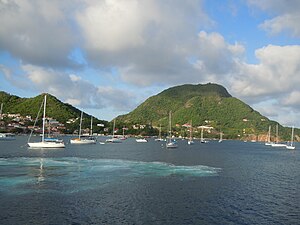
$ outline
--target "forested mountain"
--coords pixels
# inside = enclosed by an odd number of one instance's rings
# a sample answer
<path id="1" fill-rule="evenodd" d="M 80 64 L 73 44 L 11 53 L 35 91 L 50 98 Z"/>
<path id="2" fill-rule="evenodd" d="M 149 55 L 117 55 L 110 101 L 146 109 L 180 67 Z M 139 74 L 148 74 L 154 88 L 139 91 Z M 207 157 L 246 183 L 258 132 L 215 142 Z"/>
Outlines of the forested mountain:
<path id="1" fill-rule="evenodd" d="M 22 116 L 31 116 L 34 120 L 38 113 L 44 98 L 45 94 L 41 94 L 35 97 L 31 98 L 21 98 L 17 96 L 9 94 L 0 90 L 0 104 L 3 103 L 3 108 L 2 113 L 6 114 L 10 113 L 11 114 L 19 114 Z M 66 124 L 67 121 L 71 119 L 75 119 L 80 117 L 81 111 L 69 104 L 62 102 L 55 97 L 47 93 L 47 101 L 46 116 L 54 119 L 60 122 L 65 124 L 71 132 L 76 129 L 78 129 L 78 125 L 79 121 L 77 119 L 76 123 Z M 83 116 L 84 120 L 83 121 L 83 127 L 89 127 L 91 115 L 84 113 Z M 103 123 L 107 124 L 107 121 L 100 120 L 94 117 L 94 122 L 95 124 L 99 123 Z M 98 127 L 93 127 L 96 129 Z"/>
<path id="2" fill-rule="evenodd" d="M 132 134 L 153 135 L 158 134 L 158 127 L 162 127 L 163 134 L 166 134 L 168 129 L 168 117 L 170 110 L 172 113 L 172 122 L 174 131 L 179 135 L 186 136 L 189 129 L 181 125 L 192 123 L 195 130 L 194 136 L 200 136 L 198 126 L 214 127 L 206 131 L 208 136 L 213 137 L 217 137 L 222 131 L 225 138 L 229 138 L 252 139 L 256 137 L 266 135 L 270 124 L 272 127 L 272 135 L 275 136 L 275 126 L 278 122 L 272 121 L 262 115 L 240 100 L 230 95 L 224 87 L 217 84 L 208 83 L 195 85 L 187 84 L 169 88 L 156 95 L 149 98 L 130 113 L 116 117 L 116 128 L 119 130 L 117 134 L 121 134 L 124 127 L 128 128 L 127 134 Z M 3 113 L 18 113 L 24 116 L 30 115 L 34 120 L 42 104 L 44 94 L 31 98 L 22 98 L 2 92 L 0 92 L 0 103 L 3 103 Z M 80 117 L 80 110 L 68 104 L 62 102 L 52 95 L 47 94 L 47 115 L 66 125 L 66 132 L 71 133 L 78 129 L 79 123 L 79 119 L 74 123 L 65 123 L 71 119 L 75 119 Z M 97 132 L 104 129 L 96 126 L 95 125 L 101 123 L 110 130 L 106 131 L 111 134 L 112 123 L 94 118 L 94 131 Z M 283 139 L 288 140 L 290 136 L 290 129 L 279 125 L 280 135 Z M 83 127 L 89 127 L 91 115 L 84 114 Z M 297 128 L 294 133 L 298 136 L 299 131 Z"/>
<path id="3" fill-rule="evenodd" d="M 118 123 L 131 124 L 150 124 L 157 127 L 161 125 L 166 132 L 167 128 L 169 111 L 172 111 L 172 121 L 173 125 L 178 124 L 177 129 L 180 133 L 180 126 L 191 121 L 194 127 L 201 126 L 209 126 L 214 127 L 214 132 L 217 133 L 221 131 L 233 138 L 252 135 L 266 134 L 269 125 L 272 125 L 272 131 L 274 136 L 276 122 L 269 119 L 253 109 L 248 105 L 236 98 L 231 96 L 224 87 L 217 84 L 208 83 L 195 85 L 188 84 L 174 87 L 167 89 L 156 95 L 149 98 L 130 113 L 117 117 Z M 280 126 L 283 135 L 288 136 L 289 130 Z"/>

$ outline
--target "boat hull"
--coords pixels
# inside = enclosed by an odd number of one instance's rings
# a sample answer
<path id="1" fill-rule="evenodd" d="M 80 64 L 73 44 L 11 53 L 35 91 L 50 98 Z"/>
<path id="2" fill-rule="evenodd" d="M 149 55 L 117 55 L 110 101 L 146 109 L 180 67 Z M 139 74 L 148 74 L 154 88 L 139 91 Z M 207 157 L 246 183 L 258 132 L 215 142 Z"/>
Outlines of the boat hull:
<path id="1" fill-rule="evenodd" d="M 14 134 L 6 133 L 0 133 L 0 140 L 15 140 L 16 139 Z"/>
<path id="2" fill-rule="evenodd" d="M 107 139 L 106 142 L 111 143 L 121 143 L 122 141 L 120 139 L 116 138 L 110 138 L 112 139 Z"/>
<path id="3" fill-rule="evenodd" d="M 175 143 L 171 142 L 172 143 L 167 143 L 166 146 L 166 148 L 176 148 L 179 146 Z"/>
<path id="4" fill-rule="evenodd" d="M 70 142 L 72 144 L 96 144 L 96 140 L 82 139 L 71 139 Z"/>
<path id="5" fill-rule="evenodd" d="M 279 143 L 275 143 L 270 145 L 273 147 L 285 147 L 288 145 Z"/>
<path id="6" fill-rule="evenodd" d="M 145 139 L 136 139 L 136 142 L 139 143 L 144 143 L 149 142 Z"/>
<path id="7" fill-rule="evenodd" d="M 31 148 L 65 148 L 65 144 L 61 142 L 30 142 L 32 143 L 28 143 L 28 146 Z"/>

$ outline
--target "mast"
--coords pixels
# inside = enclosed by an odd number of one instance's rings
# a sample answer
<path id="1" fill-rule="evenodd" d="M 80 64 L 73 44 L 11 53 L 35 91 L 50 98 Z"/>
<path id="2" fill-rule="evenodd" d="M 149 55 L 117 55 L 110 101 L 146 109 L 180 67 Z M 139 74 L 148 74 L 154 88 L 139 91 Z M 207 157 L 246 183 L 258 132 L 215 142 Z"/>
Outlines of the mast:
<path id="1" fill-rule="evenodd" d="M 268 140 L 267 140 L 269 144 L 271 141 L 271 126 L 269 126 L 268 137 L 267 136 Z"/>
<path id="2" fill-rule="evenodd" d="M 91 115 L 91 124 L 90 128 L 91 126 L 90 131 L 90 135 L 91 137 L 93 133 L 92 132 L 92 127 L 93 121 L 93 117 Z"/>
<path id="3" fill-rule="evenodd" d="M 279 140 L 278 135 L 278 124 L 276 124 L 276 142 L 277 144 Z"/>
<path id="4" fill-rule="evenodd" d="M 113 127 L 112 136 L 114 139 L 115 127 L 115 120 L 114 118 Z"/>
<path id="5" fill-rule="evenodd" d="M 171 142 L 171 110 L 169 113 L 169 142 Z"/>
<path id="6" fill-rule="evenodd" d="M 45 130 L 45 123 L 46 117 L 45 119 L 46 115 L 46 104 L 47 96 L 45 93 L 44 100 L 44 107 L 43 116 L 43 120 L 42 135 L 42 142 L 44 142 Z"/>
<path id="7" fill-rule="evenodd" d="M 190 130 L 190 141 L 192 141 L 192 128 L 193 130 L 192 125 L 192 121 L 191 119 Z"/>
<path id="8" fill-rule="evenodd" d="M 83 112 L 81 111 L 80 123 L 79 134 L 79 140 L 81 137 L 81 130 L 82 122 Z"/>
<path id="9" fill-rule="evenodd" d="M 292 126 L 292 130 L 291 139 L 291 144 L 289 145 L 293 146 L 294 134 L 294 126 Z"/>

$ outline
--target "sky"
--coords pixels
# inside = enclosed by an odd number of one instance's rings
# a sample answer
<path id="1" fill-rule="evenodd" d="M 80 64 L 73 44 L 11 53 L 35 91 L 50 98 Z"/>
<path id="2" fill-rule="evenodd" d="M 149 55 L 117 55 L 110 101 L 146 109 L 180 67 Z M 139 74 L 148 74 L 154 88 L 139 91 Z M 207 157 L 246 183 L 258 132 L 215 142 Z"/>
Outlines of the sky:
<path id="1" fill-rule="evenodd" d="M 231 95 L 243 101 L 263 115 L 284 125 L 300 127 L 300 1 L 294 0 L 127 0 L 0 0 L 0 90 L 22 97 L 32 97 L 45 92 L 52 94 L 62 101 L 70 104 L 100 119 L 111 120 L 116 116 L 130 112 L 149 97 L 157 94 L 169 87 L 185 84 L 216 83 L 225 87 Z"/>

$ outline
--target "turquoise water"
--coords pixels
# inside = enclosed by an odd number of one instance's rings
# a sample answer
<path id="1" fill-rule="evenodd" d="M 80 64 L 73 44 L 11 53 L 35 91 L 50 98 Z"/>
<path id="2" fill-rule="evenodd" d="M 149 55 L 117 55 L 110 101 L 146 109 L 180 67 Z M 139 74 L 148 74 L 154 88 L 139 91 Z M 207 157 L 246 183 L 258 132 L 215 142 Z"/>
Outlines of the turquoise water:
<path id="1" fill-rule="evenodd" d="M 225 141 L 221 143 L 214 141 L 204 144 L 187 145 L 186 141 L 179 141 L 177 149 L 166 149 L 162 143 L 151 140 L 147 143 L 137 143 L 132 138 L 118 144 L 93 145 L 79 146 L 67 144 L 65 149 L 49 150 L 31 150 L 26 147 L 26 137 L 19 137 L 14 141 L 0 142 L 0 224 L 300 224 L 300 190 L 299 150 L 274 149 L 261 143 L 247 143 L 236 141 Z M 66 137 L 66 143 L 70 138 Z"/>

